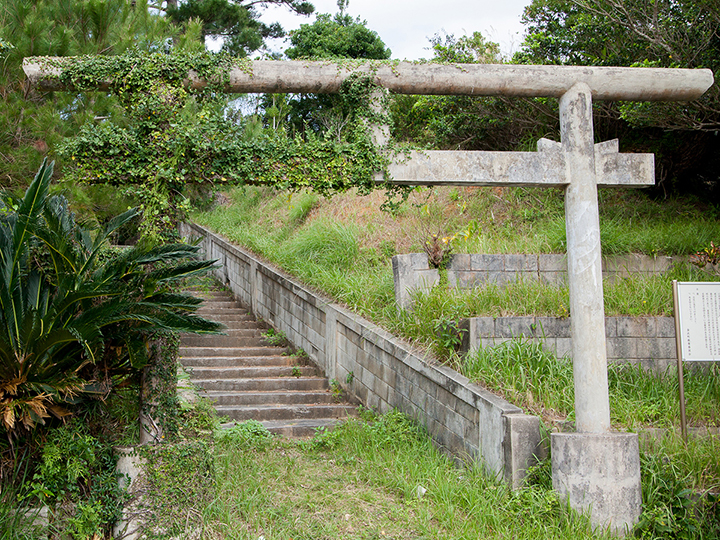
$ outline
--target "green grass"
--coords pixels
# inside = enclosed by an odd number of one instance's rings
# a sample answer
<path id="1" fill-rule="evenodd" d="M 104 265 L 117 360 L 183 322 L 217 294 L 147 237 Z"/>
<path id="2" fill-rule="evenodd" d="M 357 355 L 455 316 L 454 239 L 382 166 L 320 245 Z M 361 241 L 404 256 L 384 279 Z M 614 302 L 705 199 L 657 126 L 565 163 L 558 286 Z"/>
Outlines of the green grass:
<path id="1" fill-rule="evenodd" d="M 643 513 L 635 530 L 636 535 L 645 538 L 700 538 L 715 539 L 720 537 L 720 462 L 717 458 L 720 452 L 720 440 L 717 436 L 696 439 L 687 445 L 677 434 L 669 433 L 658 438 L 649 438 L 641 444 L 641 466 Z"/>
<path id="2" fill-rule="evenodd" d="M 460 235 L 455 252 L 507 253 L 564 251 L 565 237 L 561 195 L 551 190 L 426 190 L 391 219 L 378 213 L 367 215 L 367 207 L 349 196 L 336 202 L 301 199 L 295 211 L 286 199 L 261 189 L 234 193 L 235 206 L 195 216 L 196 220 L 277 263 L 311 285 L 395 333 L 428 347 L 473 379 L 552 423 L 574 420 L 572 363 L 543 351 L 541 345 L 515 341 L 461 361 L 450 353 L 457 341 L 456 320 L 477 315 L 568 315 L 568 289 L 531 282 L 457 292 L 442 286 L 416 296 L 414 312 L 396 312 L 389 255 L 420 250 L 430 234 Z M 266 474 L 271 484 L 255 484 L 218 505 L 209 525 L 221 536 L 291 538 L 382 538 L 573 537 L 590 534 L 562 528 L 577 525 L 536 487 L 513 496 L 475 472 L 461 474 L 441 467 L 442 474 L 426 472 L 424 459 L 394 446 L 387 456 L 382 444 L 368 436 L 363 426 L 350 423 L 332 445 L 320 448 L 283 448 L 268 458 L 266 453 L 221 467 L 229 472 L 228 489 L 242 479 Z M 720 504 L 710 495 L 698 498 L 697 493 L 720 490 L 717 439 L 698 439 L 684 446 L 670 430 L 668 437 L 646 443 L 642 459 L 645 511 L 638 535 L 649 538 L 718 537 Z M 651 201 L 636 191 L 600 190 L 602 240 L 604 253 L 690 254 L 720 239 L 718 212 L 695 201 Z M 632 366 L 610 366 L 609 385 L 613 425 L 633 429 L 678 427 L 677 378 L 671 371 L 659 378 Z M 671 280 L 694 281 L 711 279 L 693 267 L 679 267 L 664 276 L 625 278 L 604 286 L 606 315 L 668 315 L 672 313 Z M 691 425 L 720 426 L 720 375 L 717 368 L 708 373 L 692 372 L 686 376 L 686 398 Z M 469 477 L 497 503 L 492 509 L 481 493 L 463 491 Z M 345 478 L 384 489 L 382 496 L 362 492 L 366 484 L 342 484 Z M 551 518 L 542 530 L 532 519 L 550 507 Z M 432 497 L 414 498 L 418 485 L 432 484 Z M 331 506 L 325 514 L 314 501 L 315 494 Z M 243 522 L 231 521 L 233 509 L 241 509 Z M 485 515 L 477 524 L 467 516 Z M 708 522 L 698 528 L 698 515 Z M 542 476 L 547 484 L 547 463 Z M 323 516 L 320 524 L 311 515 Z M 346 442 L 342 433 L 353 434 Z M 341 506 L 346 495 L 351 503 Z"/>
<path id="3" fill-rule="evenodd" d="M 461 372 L 472 380 L 502 394 L 508 400 L 543 417 L 547 423 L 573 420 L 574 401 L 572 361 L 566 357 L 558 358 L 553 352 L 545 350 L 541 343 L 520 339 L 514 339 L 499 345 L 478 350 L 459 363 Z M 679 426 L 679 396 L 676 369 L 657 376 L 639 367 L 627 364 L 610 364 L 608 368 L 611 420 L 615 427 L 634 429 L 650 426 L 657 427 Z M 720 427 L 720 367 L 714 366 L 707 369 L 688 370 L 685 374 L 685 393 L 688 421 L 690 425 Z"/>
<path id="4" fill-rule="evenodd" d="M 504 484 L 493 480 L 474 464 L 459 469 L 451 459 L 437 450 L 423 430 L 398 412 L 392 412 L 371 422 L 352 420 L 329 432 L 322 432 L 308 443 L 276 442 L 261 438 L 256 446 L 246 437 L 236 439 L 229 437 L 216 443 L 216 498 L 204 513 L 203 527 L 208 537 L 252 539 L 263 537 L 267 539 L 454 539 L 499 538 L 526 539 L 605 538 L 601 533 L 594 534 L 587 520 L 564 507 L 548 486 L 532 485 L 514 492 Z"/>
<path id="5" fill-rule="evenodd" d="M 365 214 L 368 210 L 360 198 L 349 197 L 338 204 L 307 193 L 294 194 L 289 198 L 258 187 L 231 191 L 232 206 L 194 215 L 195 219 L 285 268 L 308 284 L 327 293 L 363 315 L 411 340 L 431 341 L 438 321 L 475 316 L 533 315 L 568 316 L 568 288 L 532 282 L 512 284 L 503 289 L 492 286 L 461 292 L 438 287 L 426 295 L 417 295 L 415 315 L 398 317 L 391 307 L 394 295 L 389 253 L 399 252 L 392 238 L 408 238 L 412 231 L 421 237 L 406 242 L 408 248 L 421 250 L 422 242 L 431 234 L 458 234 L 455 251 L 487 253 L 564 251 L 564 224 L 561 193 L 551 190 L 516 189 L 494 190 L 424 190 L 413 205 L 408 203 L 393 220 L 378 225 L 379 214 L 372 214 L 374 219 L 352 219 L 353 214 Z M 720 237 L 720 221 L 714 208 L 700 210 L 697 201 L 672 201 L 654 202 L 633 191 L 602 190 L 601 194 L 603 246 L 607 253 L 643 252 L 648 254 L 671 253 L 691 254 Z M 670 315 L 672 311 L 671 280 L 694 281 L 713 279 L 706 273 L 692 267 L 679 267 L 662 276 L 624 278 L 605 284 L 605 309 L 607 315 Z M 334 204 L 346 206 L 347 212 L 331 213 Z"/>

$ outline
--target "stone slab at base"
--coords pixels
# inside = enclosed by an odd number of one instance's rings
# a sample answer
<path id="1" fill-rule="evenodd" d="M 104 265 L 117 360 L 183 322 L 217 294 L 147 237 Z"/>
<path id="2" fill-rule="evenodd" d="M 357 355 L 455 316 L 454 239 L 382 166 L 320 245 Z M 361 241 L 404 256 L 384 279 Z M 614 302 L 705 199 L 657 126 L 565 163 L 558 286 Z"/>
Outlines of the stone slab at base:
<path id="1" fill-rule="evenodd" d="M 636 524 L 641 512 L 641 491 L 638 435 L 634 433 L 552 433 L 551 437 L 552 477 L 553 487 L 563 500 L 567 500 L 572 508 L 589 514 L 594 527 L 609 527 L 613 533 L 622 535 Z"/>

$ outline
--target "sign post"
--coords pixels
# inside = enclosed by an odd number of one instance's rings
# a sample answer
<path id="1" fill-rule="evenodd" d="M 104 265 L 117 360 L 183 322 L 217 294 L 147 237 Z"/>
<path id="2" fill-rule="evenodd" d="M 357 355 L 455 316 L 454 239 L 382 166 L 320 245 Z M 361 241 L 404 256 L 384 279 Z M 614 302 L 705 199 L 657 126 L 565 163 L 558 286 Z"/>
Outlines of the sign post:
<path id="1" fill-rule="evenodd" d="M 677 355 L 681 428 L 683 439 L 687 442 L 687 427 L 684 390 L 684 361 L 720 361 L 720 282 L 680 282 L 673 280 L 673 292 Z"/>

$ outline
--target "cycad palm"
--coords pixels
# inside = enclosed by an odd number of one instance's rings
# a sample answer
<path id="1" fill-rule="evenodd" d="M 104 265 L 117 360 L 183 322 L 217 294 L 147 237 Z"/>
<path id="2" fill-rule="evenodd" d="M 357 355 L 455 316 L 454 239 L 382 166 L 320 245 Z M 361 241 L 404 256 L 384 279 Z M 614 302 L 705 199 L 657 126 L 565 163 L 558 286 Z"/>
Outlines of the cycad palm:
<path id="1" fill-rule="evenodd" d="M 44 162 L 16 210 L 6 211 L 0 220 L 0 422 L 10 434 L 33 427 L 51 414 L 58 416 L 67 414 L 61 404 L 81 391 L 90 378 L 87 367 L 99 367 L 105 377 L 140 369 L 146 362 L 146 342 L 151 333 L 172 331 L 215 332 L 220 326 L 193 315 L 200 301 L 188 295 L 170 292 L 170 285 L 185 277 L 205 272 L 212 263 L 192 259 L 198 248 L 184 244 L 165 245 L 152 248 L 135 247 L 114 255 L 103 255 L 108 235 L 137 214 L 131 210 L 114 219 L 94 235 L 76 224 L 63 197 L 47 197 L 53 166 Z"/>

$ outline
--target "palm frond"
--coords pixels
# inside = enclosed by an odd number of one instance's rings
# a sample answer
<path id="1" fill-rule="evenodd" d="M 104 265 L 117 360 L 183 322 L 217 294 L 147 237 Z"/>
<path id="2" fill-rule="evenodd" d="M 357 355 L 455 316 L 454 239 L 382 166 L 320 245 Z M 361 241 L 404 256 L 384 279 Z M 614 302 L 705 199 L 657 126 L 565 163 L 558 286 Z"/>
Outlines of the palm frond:
<path id="1" fill-rule="evenodd" d="M 161 268 L 152 272 L 148 275 L 148 279 L 159 282 L 164 282 L 181 279 L 203 274 L 212 269 L 219 267 L 216 260 L 193 260 L 178 265 L 166 268 Z"/>
<path id="2" fill-rule="evenodd" d="M 12 260 L 13 272 L 15 271 L 15 267 L 27 248 L 26 242 L 31 233 L 39 214 L 41 211 L 46 200 L 50 182 L 53 172 L 54 162 L 48 163 L 46 158 L 45 158 L 33 181 L 28 188 L 17 212 L 17 220 L 13 232 L 13 240 L 12 244 L 14 249 Z"/>

